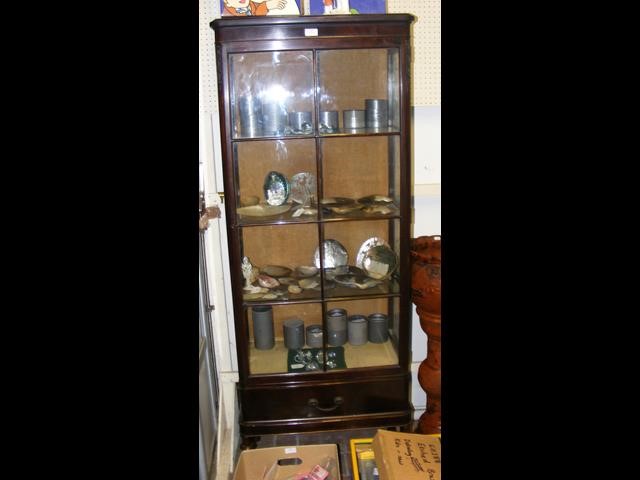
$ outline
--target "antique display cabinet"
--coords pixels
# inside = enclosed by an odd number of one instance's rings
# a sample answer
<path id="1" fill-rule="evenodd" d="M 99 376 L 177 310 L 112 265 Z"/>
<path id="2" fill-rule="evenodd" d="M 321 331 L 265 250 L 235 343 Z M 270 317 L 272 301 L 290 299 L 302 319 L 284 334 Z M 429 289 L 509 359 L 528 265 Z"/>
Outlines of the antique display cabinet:
<path id="1" fill-rule="evenodd" d="M 361 15 L 226 17 L 211 22 L 215 34 L 226 211 L 239 371 L 240 428 L 246 445 L 262 434 L 314 431 L 332 429 L 383 427 L 409 428 L 412 418 L 410 395 L 411 282 L 410 259 L 411 185 L 409 79 L 411 14 Z"/>

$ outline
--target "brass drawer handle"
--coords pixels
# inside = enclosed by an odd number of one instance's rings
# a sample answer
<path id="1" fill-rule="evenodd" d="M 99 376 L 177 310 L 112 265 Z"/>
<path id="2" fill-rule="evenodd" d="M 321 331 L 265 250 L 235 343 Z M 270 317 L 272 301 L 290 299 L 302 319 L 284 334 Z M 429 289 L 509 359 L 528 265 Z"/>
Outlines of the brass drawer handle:
<path id="1" fill-rule="evenodd" d="M 344 403 L 344 399 L 340 396 L 336 396 L 333 400 L 334 405 L 330 407 L 320 407 L 318 399 L 312 398 L 308 400 L 308 406 L 312 407 L 324 412 L 329 412 L 334 410 Z"/>

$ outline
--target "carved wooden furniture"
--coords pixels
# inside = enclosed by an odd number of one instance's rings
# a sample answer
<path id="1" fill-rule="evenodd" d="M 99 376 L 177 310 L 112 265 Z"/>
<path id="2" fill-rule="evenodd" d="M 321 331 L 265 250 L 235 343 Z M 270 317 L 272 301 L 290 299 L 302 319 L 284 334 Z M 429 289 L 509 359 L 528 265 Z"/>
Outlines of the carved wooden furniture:
<path id="1" fill-rule="evenodd" d="M 440 405 L 441 391 L 441 374 L 440 363 L 441 341 L 441 279 L 440 275 L 441 259 L 441 236 L 424 236 L 411 240 L 412 274 L 412 300 L 416 307 L 416 311 L 420 319 L 421 327 L 427 335 L 427 356 L 420 365 L 418 373 L 419 382 L 427 396 L 427 405 L 426 410 L 420 418 L 417 430 L 424 434 L 441 433 L 441 409 Z"/>

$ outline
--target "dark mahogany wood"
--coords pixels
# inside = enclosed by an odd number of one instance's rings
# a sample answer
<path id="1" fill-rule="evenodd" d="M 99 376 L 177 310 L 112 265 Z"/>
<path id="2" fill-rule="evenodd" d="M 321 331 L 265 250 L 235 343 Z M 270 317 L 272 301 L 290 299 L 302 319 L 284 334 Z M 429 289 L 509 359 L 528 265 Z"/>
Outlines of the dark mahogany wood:
<path id="1" fill-rule="evenodd" d="M 441 257 L 441 236 L 424 236 L 412 240 L 411 250 L 412 266 L 412 300 L 416 307 L 416 311 L 420 319 L 421 328 L 427 335 L 427 356 L 420 365 L 418 373 L 418 381 L 428 397 L 426 410 L 419 420 L 418 431 L 424 434 L 441 433 L 441 369 L 440 365 L 441 341 L 441 279 L 440 275 Z"/>
<path id="2" fill-rule="evenodd" d="M 400 121 L 398 137 L 400 165 L 399 174 L 400 202 L 398 214 L 392 218 L 399 219 L 399 268 L 402 273 L 411 270 L 410 245 L 411 204 L 410 109 L 410 26 L 415 17 L 407 14 L 384 15 L 224 17 L 210 23 L 215 32 L 222 161 L 224 176 L 225 202 L 239 376 L 238 394 L 241 408 L 240 429 L 246 448 L 255 445 L 255 437 L 261 435 L 375 427 L 408 429 L 412 421 L 413 409 L 410 400 L 411 278 L 402 274 L 398 280 L 398 291 L 385 296 L 390 302 L 399 299 L 398 365 L 392 366 L 338 370 L 319 373 L 250 375 L 248 346 L 249 330 L 242 297 L 244 281 L 239 268 L 242 252 L 242 225 L 236 213 L 234 199 L 238 196 L 237 167 L 234 158 L 234 144 L 252 140 L 232 139 L 231 93 L 229 55 L 236 53 L 297 50 L 315 51 L 333 49 L 398 48 Z M 324 232 L 324 223 L 337 221 L 319 219 L 306 222 L 318 224 L 318 232 Z M 308 36 L 310 29 L 317 29 L 317 36 Z M 318 144 L 320 137 L 317 131 L 314 135 Z M 319 176 L 318 181 L 321 189 L 323 179 Z M 323 160 L 318 152 L 318 163 Z"/>

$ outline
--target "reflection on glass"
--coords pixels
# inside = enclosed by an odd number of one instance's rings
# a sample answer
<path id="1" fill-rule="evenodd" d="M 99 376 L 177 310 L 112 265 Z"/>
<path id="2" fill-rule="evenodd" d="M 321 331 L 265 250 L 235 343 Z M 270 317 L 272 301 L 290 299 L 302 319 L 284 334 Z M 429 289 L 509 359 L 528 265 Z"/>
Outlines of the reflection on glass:
<path id="1" fill-rule="evenodd" d="M 230 56 L 231 66 L 231 100 L 234 138 L 252 138 L 264 136 L 305 135 L 313 134 L 313 73 L 311 52 L 263 52 L 259 53 L 235 54 Z"/>
<path id="2" fill-rule="evenodd" d="M 399 131 L 400 124 L 399 105 L 399 64 L 398 49 L 379 48 L 358 50 L 326 50 L 318 53 L 318 66 L 320 86 L 320 118 L 319 133 L 324 134 L 346 133 L 351 134 L 390 133 Z M 341 125 L 331 125 L 323 120 L 322 112 L 339 112 L 338 119 L 342 121 Z M 357 69 L 349 68 L 350 65 L 358 65 Z"/>

